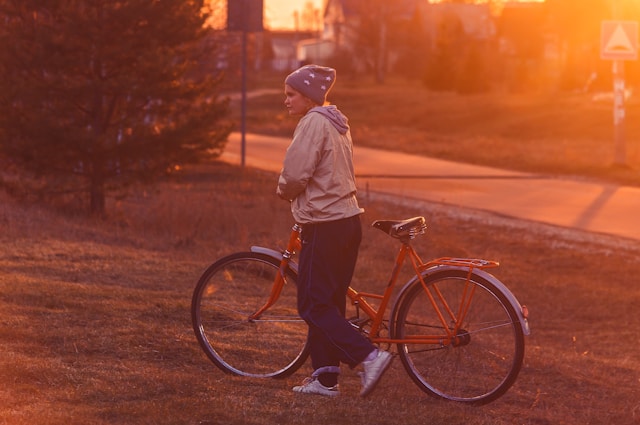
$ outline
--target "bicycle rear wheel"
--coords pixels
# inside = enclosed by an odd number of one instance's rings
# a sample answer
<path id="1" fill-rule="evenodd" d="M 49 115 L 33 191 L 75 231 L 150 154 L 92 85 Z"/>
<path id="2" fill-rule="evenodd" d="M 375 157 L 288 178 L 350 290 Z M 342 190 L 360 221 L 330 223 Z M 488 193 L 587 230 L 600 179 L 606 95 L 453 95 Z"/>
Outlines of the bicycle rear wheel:
<path id="1" fill-rule="evenodd" d="M 234 254 L 220 259 L 205 271 L 194 290 L 191 309 L 193 327 L 199 343 L 211 361 L 222 370 L 232 374 L 253 377 L 285 377 L 296 371 L 308 357 L 307 340 L 307 324 L 298 316 L 296 296 L 296 273 L 288 267 L 285 273 L 285 284 L 277 301 L 257 319 L 249 321 L 249 316 L 263 306 L 267 300 L 274 282 L 279 272 L 280 261 L 259 253 L 248 252 Z"/>
<path id="2" fill-rule="evenodd" d="M 398 352 L 405 369 L 419 387 L 437 398 L 473 404 L 484 404 L 496 399 L 505 393 L 515 381 L 522 365 L 524 353 L 524 334 L 514 309 L 503 293 L 490 282 L 475 273 L 469 277 L 467 270 L 448 270 L 424 275 L 426 285 L 434 296 L 436 288 L 457 316 L 463 296 L 473 293 L 470 305 L 458 332 L 456 342 L 446 343 L 446 332 L 418 278 L 401 293 L 392 315 L 394 322 L 391 327 L 395 332 L 394 338 L 408 338 L 427 335 L 442 335 L 442 341 L 431 344 L 398 344 Z M 453 330 L 453 321 L 447 325 Z"/>

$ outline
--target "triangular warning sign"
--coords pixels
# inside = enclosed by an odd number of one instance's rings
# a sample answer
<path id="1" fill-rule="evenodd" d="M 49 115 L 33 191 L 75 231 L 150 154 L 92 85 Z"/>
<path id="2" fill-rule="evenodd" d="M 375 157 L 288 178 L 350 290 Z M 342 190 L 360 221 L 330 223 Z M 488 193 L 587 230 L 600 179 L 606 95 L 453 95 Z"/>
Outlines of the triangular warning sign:
<path id="1" fill-rule="evenodd" d="M 623 29 L 621 24 L 618 24 L 615 29 L 606 45 L 605 44 L 604 52 L 609 53 L 634 53 L 634 47 L 629 38 Z"/>
<path id="2" fill-rule="evenodd" d="M 637 59 L 638 49 L 638 23 L 634 21 L 603 21 L 601 27 L 600 53 L 602 59 L 625 60 L 633 60 Z"/>

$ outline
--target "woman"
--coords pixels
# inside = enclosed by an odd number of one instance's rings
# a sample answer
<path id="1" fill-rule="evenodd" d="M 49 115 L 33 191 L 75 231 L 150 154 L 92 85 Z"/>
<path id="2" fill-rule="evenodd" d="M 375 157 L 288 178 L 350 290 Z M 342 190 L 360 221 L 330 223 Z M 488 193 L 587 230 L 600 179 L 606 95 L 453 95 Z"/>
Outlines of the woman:
<path id="1" fill-rule="evenodd" d="M 371 392 L 392 360 L 392 354 L 378 349 L 345 319 L 346 293 L 353 275 L 362 236 L 360 214 L 364 211 L 357 203 L 351 137 L 347 119 L 335 106 L 327 104 L 326 98 L 335 81 L 336 73 L 334 69 L 315 65 L 307 65 L 291 73 L 285 80 L 285 103 L 290 115 L 301 117 L 294 132 L 292 144 L 287 149 L 276 192 L 281 198 L 291 202 L 291 211 L 296 222 L 302 225 L 298 278 L 298 311 L 309 327 L 310 354 L 314 373 L 301 385 L 293 388 L 293 392 L 334 396 L 339 395 L 338 382 L 341 362 L 353 367 L 363 365 L 361 395 L 365 396 Z"/>

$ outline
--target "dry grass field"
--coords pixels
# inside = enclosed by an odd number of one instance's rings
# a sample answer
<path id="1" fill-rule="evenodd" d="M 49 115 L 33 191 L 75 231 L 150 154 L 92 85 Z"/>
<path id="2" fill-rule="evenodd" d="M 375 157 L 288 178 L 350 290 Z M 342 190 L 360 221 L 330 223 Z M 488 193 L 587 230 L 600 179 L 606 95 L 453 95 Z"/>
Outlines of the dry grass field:
<path id="1" fill-rule="evenodd" d="M 356 373 L 345 369 L 341 383 L 343 395 L 334 400 L 293 394 L 289 389 L 310 372 L 308 364 L 286 380 L 254 380 L 229 376 L 216 369 L 200 350 L 192 331 L 189 312 L 191 292 L 202 270 L 217 257 L 257 244 L 282 248 L 291 224 L 288 206 L 273 195 L 276 175 L 217 164 L 188 168 L 182 176 L 108 205 L 112 216 L 103 222 L 16 201 L 0 193 L 0 424 L 16 425 L 91 424 L 448 424 L 640 424 L 639 281 L 640 247 L 637 242 L 584 233 L 432 204 L 398 205 L 390 199 L 371 199 L 366 206 L 364 222 L 423 214 L 431 227 L 416 243 L 425 258 L 446 255 L 484 257 L 502 262 L 495 273 L 531 311 L 532 336 L 528 337 L 524 366 L 516 383 L 504 397 L 481 408 L 437 401 L 420 392 L 396 361 L 371 397 L 361 400 Z M 354 286 L 375 291 L 384 283 L 397 246 L 382 233 L 366 228 Z"/>
<path id="2" fill-rule="evenodd" d="M 126 200 L 110 200 L 108 220 L 98 220 L 13 199 L 0 190 L 0 425 L 117 424 L 308 424 L 502 424 L 507 425 L 640 424 L 640 289 L 637 272 L 640 261 L 640 242 L 526 222 L 437 204 L 417 203 L 399 205 L 396 199 L 368 198 L 363 221 L 424 215 L 429 223 L 428 234 L 415 241 L 423 257 L 452 256 L 484 257 L 502 262 L 495 273 L 529 309 L 532 335 L 528 337 L 524 366 L 516 383 L 506 395 L 487 406 L 473 407 L 434 400 L 418 390 L 397 361 L 369 399 L 358 398 L 359 377 L 345 367 L 341 382 L 343 394 L 335 400 L 294 395 L 289 389 L 310 373 L 309 364 L 286 380 L 253 380 L 225 375 L 209 362 L 197 344 L 190 322 L 191 293 L 201 272 L 218 257 L 256 245 L 283 248 L 292 223 L 288 207 L 274 195 L 275 174 L 214 163 L 185 169 L 184 173 L 154 187 L 137 189 Z M 405 83 L 363 87 L 340 79 L 332 99 L 350 118 L 356 143 L 511 169 L 640 185 L 640 103 L 633 96 L 627 104 L 627 167 L 612 167 L 613 151 L 610 102 L 594 102 L 591 94 L 515 96 L 433 94 Z M 366 228 L 354 284 L 358 289 L 378 290 L 385 284 L 397 246 L 382 233 Z M 295 124 L 282 109 L 282 94 L 272 94 L 249 100 L 248 131 L 289 136 Z"/>

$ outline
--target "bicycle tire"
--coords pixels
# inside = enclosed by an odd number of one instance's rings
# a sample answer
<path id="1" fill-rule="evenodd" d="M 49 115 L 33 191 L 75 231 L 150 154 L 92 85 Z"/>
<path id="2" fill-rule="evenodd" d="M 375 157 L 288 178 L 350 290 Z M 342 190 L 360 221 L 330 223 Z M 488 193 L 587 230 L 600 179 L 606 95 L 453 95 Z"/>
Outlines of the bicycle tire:
<path id="1" fill-rule="evenodd" d="M 442 271 L 425 271 L 422 278 L 429 289 L 438 288 L 454 311 L 458 311 L 462 292 L 467 280 L 475 290 L 471 304 L 459 331 L 459 341 L 455 344 L 397 344 L 398 354 L 406 371 L 421 389 L 436 398 L 477 405 L 486 404 L 500 397 L 513 385 L 520 371 L 524 355 L 524 334 L 514 307 L 500 290 L 487 279 L 463 269 L 450 269 Z M 419 279 L 415 277 L 400 294 L 392 312 L 393 321 L 391 325 L 395 338 L 403 338 L 434 331 L 444 335 L 445 331 Z"/>
<path id="2" fill-rule="evenodd" d="M 264 254 L 252 252 L 243 252 L 227 256 L 212 264 L 201 276 L 193 293 L 191 311 L 193 328 L 198 341 L 207 356 L 218 368 L 230 374 L 261 378 L 279 378 L 288 376 L 296 371 L 305 361 L 308 356 L 307 334 L 308 326 L 297 314 L 296 273 L 289 267 L 285 273 L 285 284 L 277 301 L 256 320 L 248 320 L 249 316 L 265 304 L 280 266 L 279 260 Z"/>

